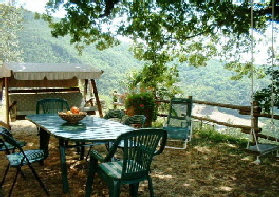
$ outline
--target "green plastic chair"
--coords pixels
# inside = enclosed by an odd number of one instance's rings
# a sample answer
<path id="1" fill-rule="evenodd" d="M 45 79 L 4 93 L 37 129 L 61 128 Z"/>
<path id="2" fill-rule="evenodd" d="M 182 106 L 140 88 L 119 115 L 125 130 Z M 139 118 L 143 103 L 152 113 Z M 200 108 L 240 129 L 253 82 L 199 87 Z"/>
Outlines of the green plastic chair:
<path id="1" fill-rule="evenodd" d="M 15 177 L 11 188 L 9 193 L 9 197 L 12 195 L 12 192 L 16 182 L 19 173 L 20 171 L 22 175 L 25 180 L 24 172 L 23 174 L 22 168 L 23 166 L 28 165 L 30 169 L 34 175 L 36 179 L 49 197 L 49 194 L 45 187 L 43 183 L 32 166 L 32 163 L 44 161 L 48 156 L 48 153 L 45 151 L 40 149 L 34 150 L 28 150 L 24 151 L 19 143 L 10 135 L 10 131 L 6 128 L 0 126 L 0 130 L 2 134 L 4 141 L 10 144 L 15 147 L 19 150 L 19 152 L 15 152 L 8 155 L 6 155 L 6 157 L 9 162 L 9 163 L 5 171 L 4 177 L 2 182 L 2 186 L 3 186 L 7 174 L 10 167 L 13 167 L 17 169 Z"/>
<path id="2" fill-rule="evenodd" d="M 192 99 L 191 97 L 189 98 L 173 98 L 171 99 L 169 115 L 168 114 L 166 125 L 163 129 L 167 130 L 168 136 L 168 141 L 169 141 L 174 145 L 168 145 L 168 143 L 167 142 L 166 148 L 179 149 L 185 149 L 188 142 L 191 141 L 192 133 L 192 123 L 191 119 L 192 107 Z"/>
<path id="3" fill-rule="evenodd" d="M 86 185 L 86 192 L 85 196 L 88 197 L 90 196 L 92 189 L 93 180 L 96 172 L 108 185 L 110 197 L 120 197 L 120 188 L 122 184 L 129 184 L 130 188 L 130 194 L 133 196 L 137 196 L 139 184 L 142 181 L 147 180 L 150 191 L 150 196 L 154 196 L 152 181 L 150 174 L 150 166 L 154 156 L 160 154 L 164 149 L 166 141 L 167 135 L 166 130 L 160 129 L 145 128 L 131 131 L 120 136 L 116 140 L 105 158 L 99 155 L 97 151 L 90 151 L 90 161 L 87 180 Z M 124 142 L 123 155 L 123 160 L 116 161 L 112 161 L 117 150 L 118 145 L 123 141 Z M 133 146 L 130 144 L 133 143 Z"/>
<path id="4" fill-rule="evenodd" d="M 144 125 L 146 118 L 144 115 L 133 115 L 135 116 L 131 116 L 124 120 L 123 124 L 135 127 L 136 128 L 142 128 Z"/>
<path id="5" fill-rule="evenodd" d="M 36 114 L 40 114 L 42 112 L 44 114 L 57 114 L 58 112 L 69 111 L 70 109 L 69 105 L 68 104 L 67 100 L 58 98 L 46 98 L 44 99 L 38 100 L 36 104 Z"/>
<path id="6" fill-rule="evenodd" d="M 133 115 L 135 116 L 131 116 L 126 119 L 123 123 L 123 124 L 128 125 L 133 127 L 138 128 L 138 129 L 143 127 L 146 119 L 147 118 L 143 115 Z M 124 148 L 124 142 L 122 141 L 119 145 L 118 147 L 122 149 Z"/>
<path id="7" fill-rule="evenodd" d="M 1 138 L 0 139 L 0 151 L 4 151 L 7 153 L 5 154 L 10 154 L 10 151 L 15 152 L 13 151 L 17 148 L 15 147 L 10 144 L 6 142 Z M 0 122 L 0 126 L 1 126 L 7 129 L 10 127 L 5 123 L 1 121 Z M 17 141 L 18 144 L 22 147 L 26 145 L 26 142 L 22 141 Z M 2 133 L 0 130 L 0 135 L 1 137 Z M 12 134 L 10 133 L 8 134 L 12 136 Z"/>
<path id="8" fill-rule="evenodd" d="M 16 148 L 16 147 L 4 141 L 2 137 L 2 130 L 4 129 L 0 129 L 0 137 L 1 135 L 0 142 L 0 151 L 5 151 L 6 156 L 7 155 L 11 153 L 11 152 L 14 153 L 14 152 Z M 11 131 L 8 129 L 9 127 L 10 126 L 5 123 L 1 121 L 0 122 L 0 127 L 2 127 L 8 130 L 5 130 L 5 133 L 9 135 L 11 136 L 13 135 L 9 132 L 8 134 L 8 132 L 6 133 L 6 131 Z M 26 142 L 22 141 L 17 141 L 18 145 L 22 147 L 26 145 Z M 1 188 L 4 182 L 4 178 L 6 177 L 3 177 L 1 184 L 0 182 L 0 186 Z M 1 192 L 0 195 L 1 197 Z"/>
<path id="9" fill-rule="evenodd" d="M 125 115 L 125 114 L 123 111 L 119 110 L 109 110 L 105 115 L 103 118 L 106 119 L 117 119 L 120 123 L 122 120 L 122 119 Z"/>
<path id="10" fill-rule="evenodd" d="M 110 109 L 105 115 L 103 118 L 106 119 L 113 119 L 117 121 L 121 122 L 123 117 L 125 116 L 125 113 L 123 111 L 119 110 Z M 87 157 L 86 155 L 86 160 L 88 159 L 89 155 L 89 153 L 92 149 L 94 145 L 106 144 L 105 145 L 107 149 L 109 149 L 110 143 L 104 142 L 95 142 L 95 143 L 88 145 L 90 146 L 88 152 Z"/>
<path id="11" fill-rule="evenodd" d="M 16 147 L 15 147 L 12 145 L 6 142 L 2 139 L 0 139 L 0 151 L 4 151 L 7 153 L 5 154 L 10 154 L 10 153 L 15 151 Z M 22 147 L 26 145 L 26 142 L 22 141 L 17 141 L 18 144 Z M 1 133 L 0 135 L 2 135 Z"/>

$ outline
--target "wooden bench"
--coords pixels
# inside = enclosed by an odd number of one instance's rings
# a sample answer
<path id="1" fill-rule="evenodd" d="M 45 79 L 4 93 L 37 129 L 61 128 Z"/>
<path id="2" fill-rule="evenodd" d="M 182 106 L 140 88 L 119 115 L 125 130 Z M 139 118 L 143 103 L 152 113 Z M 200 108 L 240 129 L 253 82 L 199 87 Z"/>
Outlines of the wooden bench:
<path id="1" fill-rule="evenodd" d="M 9 95 L 9 99 L 10 107 L 9 111 L 11 115 L 11 119 L 13 120 L 17 120 L 22 119 L 27 115 L 35 114 L 36 112 L 36 102 L 41 99 L 48 98 L 60 98 L 65 99 L 67 100 L 70 107 L 72 106 L 76 106 L 81 108 L 81 111 L 97 111 L 97 107 L 95 106 L 89 108 L 91 109 L 84 109 L 84 105 L 82 93 L 78 92 L 65 92 L 61 93 L 13 93 Z"/>

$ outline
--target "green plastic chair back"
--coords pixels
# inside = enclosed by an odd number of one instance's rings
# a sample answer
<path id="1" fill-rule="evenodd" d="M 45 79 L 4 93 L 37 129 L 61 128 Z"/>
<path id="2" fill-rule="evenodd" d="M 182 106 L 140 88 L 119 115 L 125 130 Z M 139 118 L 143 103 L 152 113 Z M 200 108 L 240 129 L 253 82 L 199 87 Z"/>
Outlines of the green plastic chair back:
<path id="1" fill-rule="evenodd" d="M 36 106 L 36 114 L 40 114 L 42 112 L 44 114 L 57 114 L 58 112 L 69 111 L 70 109 L 69 105 L 68 104 L 67 100 L 58 98 L 45 98 L 47 99 L 42 99 L 37 101 Z"/>
<path id="2" fill-rule="evenodd" d="M 167 130 L 169 140 L 170 139 L 176 139 L 185 141 L 183 147 L 169 146 L 165 146 L 168 148 L 173 148 L 182 149 L 186 148 L 186 143 L 190 141 L 191 140 L 192 130 L 192 123 L 191 119 L 192 107 L 192 98 L 172 98 L 170 104 L 170 109 L 169 114 L 167 118 L 166 126 L 162 128 L 166 130 Z"/>
<path id="3" fill-rule="evenodd" d="M 105 114 L 104 119 L 119 119 L 120 123 L 121 121 L 124 116 L 125 115 L 123 111 L 119 110 L 111 110 L 109 111 Z"/>
<path id="4" fill-rule="evenodd" d="M 2 136 L 0 139 L 0 151 L 6 151 L 7 154 L 10 154 L 10 150 L 12 150 L 12 152 L 14 152 L 16 148 L 16 147 L 6 142 L 2 139 Z M 2 132 L 5 132 L 6 135 L 10 135 L 12 138 L 12 135 L 7 128 L 8 127 L 0 126 L 1 127 L 0 132 L 0 137 L 2 134 Z M 26 142 L 22 141 L 17 141 L 17 143 L 18 143 L 20 147 L 22 147 L 26 145 Z"/>
<path id="5" fill-rule="evenodd" d="M 86 196 L 89 197 L 91 193 L 94 174 L 95 172 L 107 182 L 109 186 L 109 190 L 110 196 L 120 196 L 120 188 L 121 184 L 129 184 L 131 188 L 130 192 L 132 196 L 137 196 L 139 182 L 146 180 L 148 180 L 150 191 L 150 195 L 153 196 L 154 195 L 151 177 L 149 174 L 150 172 L 150 166 L 154 156 L 160 154 L 164 149 L 166 142 L 167 134 L 165 130 L 159 129 L 146 128 L 131 131 L 118 137 L 109 151 L 106 157 L 102 158 L 96 151 L 90 151 L 90 162 L 87 181 L 86 186 Z M 123 153 L 123 160 L 112 161 L 116 152 L 117 148 L 121 142 L 124 142 Z M 98 160 L 103 162 L 99 165 Z"/>
<path id="6" fill-rule="evenodd" d="M 142 128 L 144 125 L 146 118 L 144 115 L 133 115 L 135 116 L 128 117 L 123 123 L 123 124 L 132 126 L 138 128 Z"/>
<path id="7" fill-rule="evenodd" d="M 17 169 L 17 170 L 12 186 L 10 190 L 9 195 L 10 197 L 12 194 L 12 192 L 16 182 L 19 172 L 24 176 L 24 174 L 21 169 L 22 166 L 28 165 L 34 175 L 36 179 L 40 184 L 42 188 L 43 188 L 47 195 L 49 195 L 49 194 L 41 180 L 35 171 L 31 164 L 33 163 L 42 161 L 46 159 L 48 155 L 45 151 L 40 149 L 32 150 L 28 150 L 24 151 L 20 143 L 17 142 L 12 136 L 7 128 L 1 127 L 0 126 L 0 131 L 2 134 L 4 141 L 9 144 L 17 148 L 18 152 L 15 152 L 8 155 L 6 155 L 6 157 L 9 162 L 4 175 L 3 180 L 1 185 L 3 186 L 4 183 L 6 178 L 7 173 L 10 167 L 13 167 Z"/>
<path id="8" fill-rule="evenodd" d="M 115 119 L 117 121 L 121 122 L 123 117 L 125 116 L 124 112 L 120 110 L 110 109 L 103 118 L 106 119 Z M 94 145 L 105 144 L 107 149 L 109 149 L 109 145 L 110 147 L 109 143 L 105 142 L 99 142 L 91 144 Z M 87 157 L 86 155 L 86 161 L 89 155 L 89 153 L 92 149 L 92 146 L 90 146 L 88 153 Z"/>
<path id="9" fill-rule="evenodd" d="M 142 128 L 144 125 L 146 118 L 144 115 L 135 115 L 130 117 L 129 117 L 125 120 L 124 120 L 123 124 L 131 126 L 135 128 Z M 123 149 L 124 145 L 124 144 L 123 140 L 119 145 L 119 148 Z"/>

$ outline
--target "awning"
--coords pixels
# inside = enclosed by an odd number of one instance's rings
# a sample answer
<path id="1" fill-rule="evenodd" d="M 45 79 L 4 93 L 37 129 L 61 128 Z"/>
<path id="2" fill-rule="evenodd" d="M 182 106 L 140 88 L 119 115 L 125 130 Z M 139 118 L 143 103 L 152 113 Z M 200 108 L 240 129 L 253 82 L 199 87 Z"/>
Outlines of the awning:
<path id="1" fill-rule="evenodd" d="M 79 79 L 99 79 L 104 72 L 96 69 L 91 66 L 86 64 L 70 63 L 4 63 L 3 67 L 0 67 L 0 78 L 9 77 L 13 75 L 16 80 L 41 80 L 45 79 L 52 80 L 56 80 L 71 79 L 75 77 Z"/>
<path id="2" fill-rule="evenodd" d="M 98 70 L 87 64 L 71 63 L 4 63 L 2 66 L 0 63 L 0 92 L 2 91 L 1 89 L 3 81 L 5 78 L 4 86 L 8 88 L 5 88 L 6 108 L 6 121 L 9 125 L 9 94 L 8 92 L 9 87 L 59 87 L 78 86 L 78 79 L 83 79 L 88 80 L 90 80 L 93 88 L 93 94 L 95 94 L 99 111 L 100 117 L 103 117 L 97 89 L 95 80 L 100 78 L 103 73 L 103 70 Z"/>

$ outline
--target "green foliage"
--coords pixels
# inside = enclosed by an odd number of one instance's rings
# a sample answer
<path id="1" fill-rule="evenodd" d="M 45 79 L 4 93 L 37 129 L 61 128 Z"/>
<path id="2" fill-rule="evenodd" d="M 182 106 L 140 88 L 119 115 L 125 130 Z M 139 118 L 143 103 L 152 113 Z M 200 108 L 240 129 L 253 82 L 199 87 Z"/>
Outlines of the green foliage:
<path id="1" fill-rule="evenodd" d="M 208 66 L 206 67 L 197 68 L 187 67 L 186 65 L 180 64 L 178 68 L 180 72 L 179 80 L 181 81 L 180 84 L 184 96 L 193 96 L 194 99 L 199 100 L 240 105 L 249 105 L 251 100 L 251 78 L 243 78 L 237 81 L 231 79 L 232 75 L 233 77 L 235 73 L 224 69 L 222 64 L 216 60 L 212 60 L 207 62 Z M 254 80 L 254 86 L 260 89 L 264 88 L 268 83 L 269 80 L 265 78 Z"/>
<path id="2" fill-rule="evenodd" d="M 177 68 L 177 65 L 171 66 L 166 66 L 158 65 L 156 66 L 146 63 L 141 71 L 134 71 L 130 72 L 126 78 L 126 79 L 121 83 L 126 84 L 127 90 L 127 92 L 132 92 L 144 90 L 148 89 L 152 89 L 153 92 L 156 97 L 160 99 L 169 99 L 178 94 L 182 92 L 181 91 L 178 86 L 175 85 L 179 82 L 179 72 Z M 157 63 L 160 64 L 160 62 Z"/>
<path id="3" fill-rule="evenodd" d="M 134 58 L 132 53 L 129 50 L 129 43 L 123 41 L 119 46 L 101 51 L 96 50 L 95 46 L 90 46 L 84 49 L 82 55 L 80 56 L 74 46 L 68 42 L 69 38 L 68 36 L 57 39 L 51 36 L 51 30 L 48 26 L 48 23 L 43 20 L 34 20 L 34 15 L 30 12 L 24 12 L 24 28 L 18 32 L 20 50 L 22 50 L 22 57 L 24 62 L 53 63 L 81 63 L 88 64 L 97 69 L 105 71 L 100 80 L 97 80 L 98 90 L 100 94 L 110 96 L 116 90 L 123 93 L 124 87 L 118 83 L 123 79 L 128 71 L 135 69 L 140 69 L 143 67 L 143 63 Z"/>
<path id="4" fill-rule="evenodd" d="M 265 76 L 263 68 L 260 68 L 255 66 L 250 63 L 252 62 L 242 63 L 238 62 L 240 61 L 231 61 L 233 62 L 226 63 L 224 67 L 224 68 L 228 70 L 233 71 L 236 73 L 235 75 L 230 78 L 233 80 L 239 80 L 243 78 L 245 76 L 252 77 L 252 73 L 254 78 L 262 78 Z M 253 70 L 251 67 L 253 66 Z"/>
<path id="5" fill-rule="evenodd" d="M 139 93 L 129 94 L 126 99 L 125 104 L 125 108 L 127 109 L 131 107 L 134 107 L 134 110 L 135 114 L 140 115 L 145 115 L 147 111 L 148 112 L 154 112 L 155 108 L 155 101 L 154 96 L 152 93 L 146 92 L 143 92 Z"/>
<path id="6" fill-rule="evenodd" d="M 23 13 L 22 9 L 18 9 L 14 7 L 5 5 L 4 4 L 0 4 L 0 13 L 1 19 L 0 17 L 1 25 L 1 34 L 0 49 L 1 55 L 0 60 L 1 58 L 3 62 L 16 61 L 21 62 L 22 60 L 22 52 L 19 47 L 18 41 L 18 37 L 17 32 L 19 32 L 22 28 L 22 22 L 23 18 L 22 13 Z"/>
<path id="7" fill-rule="evenodd" d="M 70 35 L 70 43 L 75 45 L 76 48 L 79 52 L 81 54 L 85 47 L 93 43 L 96 43 L 96 48 L 100 50 L 104 50 L 111 47 L 116 46 L 120 44 L 119 40 L 114 37 L 109 31 L 104 32 L 102 28 L 102 24 L 106 23 L 106 19 L 101 20 L 101 13 L 103 10 L 100 4 L 87 4 L 86 2 L 82 2 L 77 5 L 79 6 L 74 6 L 70 3 L 64 4 L 64 8 L 67 13 L 66 17 L 62 18 L 60 22 L 53 21 L 50 15 L 42 15 L 42 18 L 48 21 L 49 26 L 52 30 L 51 32 L 52 36 L 58 38 L 59 36 L 63 36 Z M 51 6 L 51 3 L 47 4 L 52 11 L 54 11 Z M 37 14 L 36 18 L 40 18 Z"/>
<path id="8" fill-rule="evenodd" d="M 196 133 L 199 137 L 200 138 L 206 142 L 208 144 L 210 143 L 208 142 L 218 143 L 222 143 L 237 144 L 240 146 L 245 147 L 246 144 L 247 146 L 247 140 L 243 139 L 241 139 L 227 135 L 217 133 L 219 132 L 213 129 L 200 129 L 202 130 L 197 130 Z"/>
<path id="9" fill-rule="evenodd" d="M 258 101 L 264 112 L 269 113 L 271 113 L 271 108 L 274 106 L 278 108 L 279 108 L 279 72 L 278 70 L 274 70 L 271 68 L 270 68 L 266 70 L 266 74 L 270 77 L 271 81 L 267 88 L 263 88 L 263 89 L 256 92 L 254 96 L 254 99 Z"/>
<path id="10" fill-rule="evenodd" d="M 157 117 L 156 122 L 155 120 L 152 124 L 152 127 L 157 128 L 161 128 L 165 125 L 166 121 L 164 118 Z"/>
<path id="11" fill-rule="evenodd" d="M 133 53 L 128 50 L 129 43 L 124 42 L 119 46 L 102 51 L 96 50 L 95 46 L 89 46 L 84 49 L 82 56 L 80 56 L 74 47 L 68 43 L 69 37 L 62 37 L 58 39 L 52 37 L 46 21 L 40 20 L 34 20 L 34 14 L 30 12 L 24 14 L 24 28 L 20 31 L 19 38 L 19 45 L 22 51 L 23 62 L 56 63 L 84 63 L 94 66 L 92 67 L 105 71 L 101 78 L 97 80 L 98 90 L 102 98 L 106 97 L 111 99 L 111 101 L 106 99 L 107 103 L 112 102 L 112 94 L 115 90 L 120 93 L 138 92 L 142 89 L 148 89 L 151 84 L 147 79 L 150 79 L 148 75 L 152 75 L 152 67 L 145 69 L 146 77 L 142 77 L 148 83 L 144 86 L 140 86 L 142 82 L 136 85 L 132 83 L 136 79 L 139 74 L 140 77 L 144 66 L 148 66 L 133 57 Z M 169 68 L 161 75 L 157 75 L 160 83 L 158 81 L 156 96 L 161 99 L 168 99 L 176 95 L 181 96 L 193 96 L 194 99 L 199 100 L 242 105 L 249 105 L 251 88 L 250 87 L 251 83 L 250 79 L 244 78 L 237 81 L 229 80 L 234 73 L 223 69 L 223 65 L 218 61 L 208 61 L 206 67 L 195 68 L 186 63 L 180 63 L 177 59 L 172 63 L 165 64 Z M 259 89 L 265 88 L 269 80 L 264 78 L 255 80 L 255 86 Z M 132 87 L 128 88 L 129 83 Z"/>
<path id="12" fill-rule="evenodd" d="M 79 51 L 83 51 L 85 46 L 95 43 L 98 50 L 102 50 L 120 44 L 116 37 L 118 35 L 130 38 L 134 41 L 133 51 L 136 58 L 148 62 L 141 73 L 141 77 L 136 78 L 143 84 L 160 82 L 160 75 L 164 75 L 165 71 L 167 70 L 166 63 L 177 59 L 181 62 L 187 61 L 192 66 L 197 67 L 206 66 L 208 60 L 217 56 L 222 57 L 227 56 L 227 60 L 234 61 L 239 61 L 239 54 L 242 54 L 250 49 L 246 43 L 250 41 L 249 31 L 251 27 L 251 9 L 250 4 L 246 3 L 236 5 L 229 1 L 223 2 L 218 2 L 201 3 L 201 1 L 189 3 L 178 1 L 165 1 L 158 3 L 154 3 L 143 1 L 108 1 L 104 4 L 100 1 L 93 3 L 86 3 L 78 1 L 74 4 L 67 3 L 63 5 L 68 14 L 58 23 L 53 22 L 49 16 L 44 17 L 49 23 L 54 37 L 69 35 L 71 43 L 75 43 Z M 271 4 L 258 4 L 253 11 L 253 27 L 261 33 L 266 27 L 266 21 L 270 20 L 271 8 Z M 247 73 L 247 69 L 245 66 L 235 78 L 238 79 Z M 226 66 L 237 72 L 239 71 L 234 68 L 242 65 L 230 63 Z M 49 14 L 58 6 L 54 3 L 49 3 Z M 222 38 L 226 37 L 226 42 Z M 275 18 L 278 19 L 277 13 Z M 152 71 L 152 75 L 148 74 Z"/>

